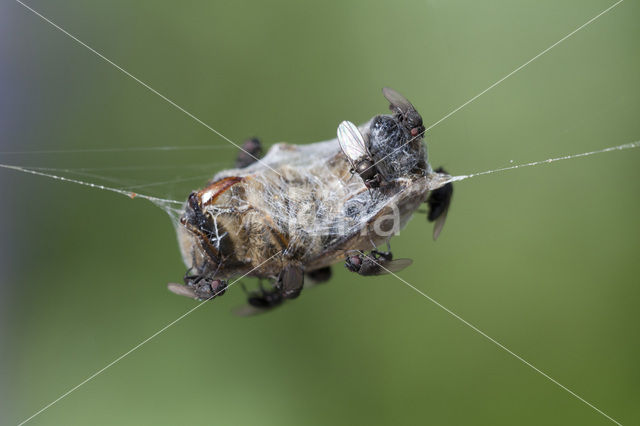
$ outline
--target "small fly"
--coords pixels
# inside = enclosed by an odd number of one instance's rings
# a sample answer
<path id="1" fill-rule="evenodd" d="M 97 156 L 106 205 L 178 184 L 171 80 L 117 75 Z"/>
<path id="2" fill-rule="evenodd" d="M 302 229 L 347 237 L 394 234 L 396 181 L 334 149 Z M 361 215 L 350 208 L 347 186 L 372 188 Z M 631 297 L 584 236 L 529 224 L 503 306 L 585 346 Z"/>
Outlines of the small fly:
<path id="1" fill-rule="evenodd" d="M 344 121 L 338 126 L 337 133 L 338 139 L 341 149 L 347 158 L 351 166 L 351 174 L 358 173 L 363 180 L 365 185 L 368 189 L 377 188 L 382 184 L 382 178 L 364 139 L 356 125 L 349 121 Z"/>
<path id="2" fill-rule="evenodd" d="M 391 251 L 381 252 L 373 249 L 369 254 L 363 252 L 347 257 L 345 267 L 349 270 L 363 276 L 383 275 L 392 272 L 398 272 L 409 266 L 413 263 L 412 259 L 404 258 L 394 260 Z"/>

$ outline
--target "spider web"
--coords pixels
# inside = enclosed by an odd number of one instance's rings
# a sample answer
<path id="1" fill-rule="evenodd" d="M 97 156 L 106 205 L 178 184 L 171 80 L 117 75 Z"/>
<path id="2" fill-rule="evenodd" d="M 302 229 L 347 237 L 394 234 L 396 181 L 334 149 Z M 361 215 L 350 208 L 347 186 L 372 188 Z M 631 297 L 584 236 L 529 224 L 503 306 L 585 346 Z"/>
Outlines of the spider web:
<path id="1" fill-rule="evenodd" d="M 203 172 L 225 164 L 218 162 L 176 165 L 175 164 L 101 167 L 67 167 L 63 168 L 30 166 L 15 164 L 0 164 L 1 168 L 39 176 L 67 183 L 85 186 L 98 190 L 113 192 L 133 199 L 138 198 L 148 200 L 175 219 L 180 212 L 187 194 L 192 190 L 202 186 L 216 175 L 224 177 L 227 173 Z M 556 162 L 627 150 L 640 147 L 640 140 L 586 152 L 570 154 L 481 171 L 451 176 L 448 180 L 442 181 L 438 186 L 451 182 L 457 182 L 486 175 L 505 172 L 528 167 L 542 166 Z M 131 149 L 100 149 L 44 151 L 20 151 L 0 152 L 0 155 L 10 156 L 33 156 L 83 153 L 84 155 L 99 154 L 106 152 L 122 153 L 143 152 L 172 152 L 182 150 L 232 149 L 234 147 L 186 147 L 173 146 L 166 147 Z M 174 169 L 180 169 L 181 173 L 167 179 Z M 82 162 L 86 164 L 91 161 L 85 157 Z M 158 174 L 162 175 L 163 179 L 159 181 Z M 251 169 L 244 173 L 252 173 Z M 314 156 L 311 151 L 308 156 Z M 316 150 L 324 148 L 311 148 Z M 191 173 L 185 172 L 191 169 Z"/>
<path id="2" fill-rule="evenodd" d="M 108 167 L 95 167 L 59 168 L 0 164 L 1 168 L 44 177 L 66 183 L 85 186 L 98 190 L 111 192 L 134 199 L 142 199 L 148 201 L 168 214 L 174 226 L 178 226 L 178 221 L 184 202 L 172 194 L 185 194 L 184 188 L 193 188 L 193 182 L 208 181 L 211 173 L 199 173 L 205 170 L 218 166 L 219 163 L 194 164 L 180 165 L 180 171 L 188 170 L 193 173 L 182 173 L 171 179 L 166 179 L 167 174 L 178 167 L 174 164 L 162 165 L 123 165 Z M 502 173 L 528 167 L 537 167 L 560 161 L 570 160 L 631 149 L 640 147 L 640 140 L 634 142 L 607 147 L 597 150 L 560 156 L 477 172 L 452 176 L 448 182 L 459 182 L 491 174 Z M 95 150 L 67 151 L 3 152 L 4 155 L 29 156 L 67 155 L 81 153 L 83 156 L 108 152 L 121 153 L 126 152 L 128 156 L 138 152 L 161 154 L 182 150 L 188 151 L 213 148 L 171 146 L 167 147 L 132 149 Z M 122 355 L 93 374 L 21 423 L 25 423 L 101 373 L 203 305 L 207 301 L 203 301 Z M 610 416 L 504 346 L 436 301 L 433 302 L 505 350 L 615 423 L 619 423 Z M 317 144 L 317 148 L 310 144 L 308 155 L 328 144 L 324 142 Z M 157 173 L 161 173 L 165 180 L 153 180 Z M 408 284 L 412 288 L 433 301 L 430 297 Z M 149 191 L 146 193 L 138 193 L 141 188 Z M 84 157 L 83 162 L 90 162 Z M 442 181 L 440 185 L 448 181 Z"/>

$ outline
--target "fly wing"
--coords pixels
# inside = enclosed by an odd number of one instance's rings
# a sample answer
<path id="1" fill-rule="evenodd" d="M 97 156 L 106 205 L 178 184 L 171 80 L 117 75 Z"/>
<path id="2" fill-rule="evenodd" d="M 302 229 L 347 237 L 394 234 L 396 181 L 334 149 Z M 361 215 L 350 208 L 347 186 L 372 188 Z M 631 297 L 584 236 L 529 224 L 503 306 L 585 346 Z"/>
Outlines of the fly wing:
<path id="1" fill-rule="evenodd" d="M 410 111 L 415 111 L 414 106 L 403 96 L 391 88 L 386 87 L 382 89 L 384 97 L 390 102 L 390 109 L 395 112 L 399 112 L 405 114 Z"/>
<path id="2" fill-rule="evenodd" d="M 185 285 L 183 285 L 175 283 L 168 283 L 168 288 L 172 293 L 190 298 L 195 299 L 197 300 L 198 298 L 195 293 L 193 289 Z"/>
<path id="3" fill-rule="evenodd" d="M 433 240 L 437 240 L 438 237 L 444 226 L 446 219 L 448 211 L 448 206 L 435 221 L 434 225 L 433 234 Z"/>
<path id="4" fill-rule="evenodd" d="M 246 305 L 240 306 L 234 309 L 233 308 L 233 313 L 238 316 L 246 317 L 264 313 L 270 310 L 269 308 L 259 308 L 248 304 Z"/>
<path id="5" fill-rule="evenodd" d="M 449 182 L 443 186 L 430 192 L 427 202 L 429 209 L 427 220 L 434 222 L 433 238 L 436 240 L 441 232 L 446 220 L 452 197 L 453 191 L 453 185 Z M 441 174 L 446 173 L 442 168 L 437 168 L 436 172 Z"/>
<path id="6" fill-rule="evenodd" d="M 341 148 L 348 160 L 352 163 L 363 157 L 368 157 L 370 155 L 363 137 L 357 127 L 351 121 L 343 121 L 338 127 L 337 132 L 338 140 Z"/>
<path id="7" fill-rule="evenodd" d="M 400 258 L 402 259 L 397 259 L 383 263 L 382 264 L 386 270 L 383 268 L 381 274 L 392 272 L 398 272 L 404 269 L 412 264 L 414 260 L 407 258 Z"/>

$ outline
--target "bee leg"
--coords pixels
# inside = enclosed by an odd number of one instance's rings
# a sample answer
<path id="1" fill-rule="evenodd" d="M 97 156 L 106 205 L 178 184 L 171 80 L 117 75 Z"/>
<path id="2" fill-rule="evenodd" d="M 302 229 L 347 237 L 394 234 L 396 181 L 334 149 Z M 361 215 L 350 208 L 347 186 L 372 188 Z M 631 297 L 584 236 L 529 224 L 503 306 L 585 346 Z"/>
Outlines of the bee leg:
<path id="1" fill-rule="evenodd" d="M 241 150 L 237 155 L 235 164 L 236 168 L 243 168 L 248 166 L 256 162 L 260 157 L 262 153 L 262 148 L 259 139 L 256 138 L 252 138 L 245 141 L 242 146 Z"/>
<path id="2" fill-rule="evenodd" d="M 376 250 L 372 250 L 369 256 L 375 260 L 381 262 L 387 262 L 392 260 L 393 259 L 393 255 L 390 250 L 390 246 L 388 244 L 388 250 L 387 252 L 383 252 Z"/>
<path id="3" fill-rule="evenodd" d="M 429 209 L 427 217 L 428 221 L 435 222 L 433 234 L 434 241 L 438 237 L 444 225 L 453 194 L 453 187 L 452 183 L 448 183 L 443 186 L 433 191 L 431 191 L 426 201 L 428 205 Z M 447 172 L 441 167 L 435 170 L 435 172 L 440 173 L 445 173 Z"/>
<path id="4" fill-rule="evenodd" d="M 303 289 L 304 281 L 304 271 L 300 266 L 294 265 L 287 265 L 280 274 L 277 280 L 276 287 L 280 290 L 281 294 L 284 299 L 293 299 L 298 297 Z"/>
<path id="5" fill-rule="evenodd" d="M 328 281 L 332 276 L 332 272 L 331 267 L 327 266 L 327 267 L 317 269 L 310 271 L 306 273 L 308 278 L 315 283 L 319 284 L 320 283 L 324 283 Z"/>
<path id="6" fill-rule="evenodd" d="M 377 247 L 376 243 L 375 243 L 371 237 L 371 234 L 368 234 L 369 241 L 372 247 L 372 250 L 375 251 Z M 387 239 L 387 245 L 389 249 L 390 247 L 388 240 Z"/>

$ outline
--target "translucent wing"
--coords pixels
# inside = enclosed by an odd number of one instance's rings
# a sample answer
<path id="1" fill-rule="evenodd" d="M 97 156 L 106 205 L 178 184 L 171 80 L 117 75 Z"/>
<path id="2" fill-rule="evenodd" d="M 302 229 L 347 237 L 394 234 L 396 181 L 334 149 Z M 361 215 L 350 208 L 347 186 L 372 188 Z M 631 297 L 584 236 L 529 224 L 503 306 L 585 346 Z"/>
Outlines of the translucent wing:
<path id="1" fill-rule="evenodd" d="M 403 96 L 391 88 L 386 87 L 382 89 L 384 97 L 390 102 L 390 109 L 393 111 L 397 111 L 403 113 L 403 114 L 415 110 L 414 106 Z"/>
<path id="2" fill-rule="evenodd" d="M 247 304 L 247 305 L 240 306 L 232 310 L 235 315 L 244 317 L 251 316 L 263 313 L 270 311 L 270 309 L 268 308 L 258 308 Z"/>
<path id="3" fill-rule="evenodd" d="M 438 237 L 444 226 L 446 219 L 448 211 L 448 206 L 447 209 L 435 220 L 433 234 L 433 240 L 437 240 Z"/>
<path id="4" fill-rule="evenodd" d="M 193 289 L 185 285 L 183 285 L 175 283 L 168 283 L 168 288 L 172 293 L 190 298 L 195 299 L 197 300 L 198 298 L 195 293 Z"/>
<path id="5" fill-rule="evenodd" d="M 337 133 L 338 139 L 341 149 L 349 160 L 352 163 L 363 157 L 369 157 L 370 155 L 363 137 L 357 127 L 351 121 L 344 121 L 338 126 Z"/>
<path id="6" fill-rule="evenodd" d="M 382 264 L 386 270 L 382 269 L 381 275 L 389 272 L 398 272 L 404 269 L 412 264 L 414 260 L 407 258 L 400 258 L 402 259 L 397 259 L 383 263 Z"/>
<path id="7" fill-rule="evenodd" d="M 272 310 L 277 308 L 283 304 L 284 302 L 275 305 L 262 307 L 258 306 L 255 306 L 249 303 L 245 305 L 239 306 L 233 309 L 233 313 L 238 316 L 242 316 L 244 317 L 248 316 L 252 316 L 272 311 Z"/>
<path id="8" fill-rule="evenodd" d="M 429 210 L 427 218 L 430 221 L 434 222 L 433 239 L 437 239 L 444 226 L 451 201 L 453 192 L 453 186 L 450 182 L 443 186 L 432 191 L 429 195 L 427 202 L 429 206 Z M 436 172 L 442 175 L 446 173 L 442 168 L 437 168 Z"/>

